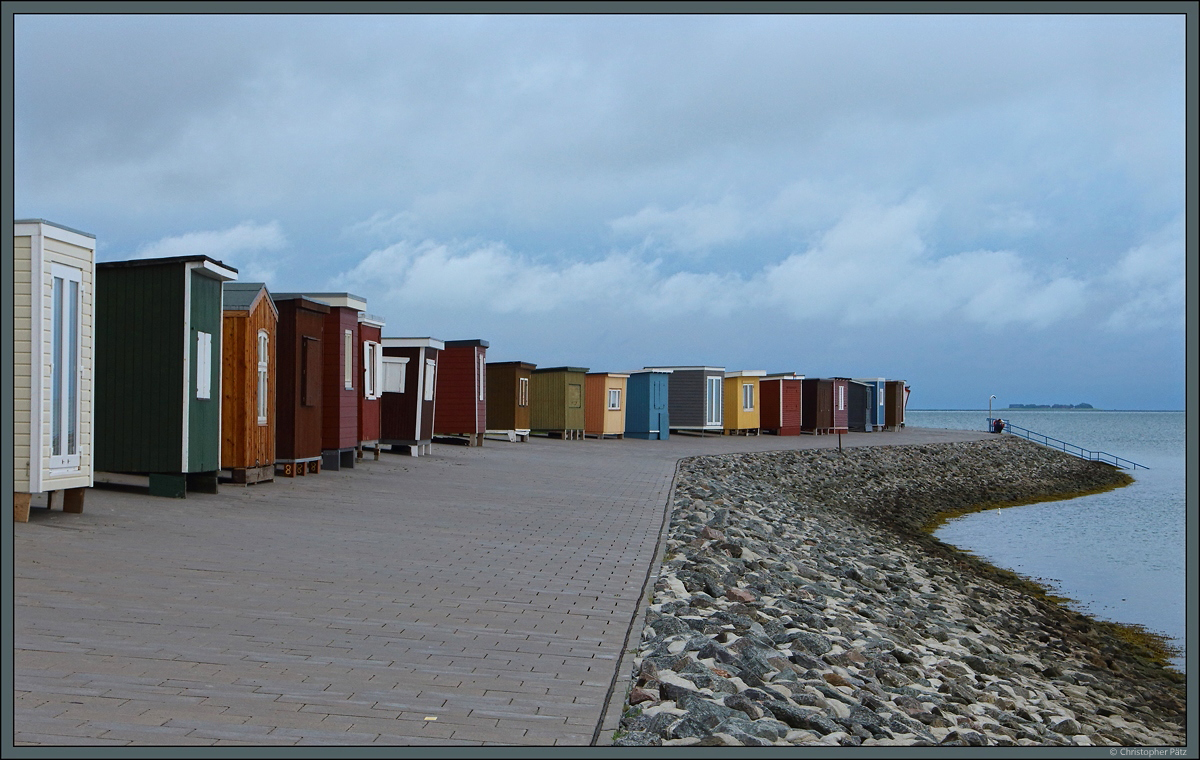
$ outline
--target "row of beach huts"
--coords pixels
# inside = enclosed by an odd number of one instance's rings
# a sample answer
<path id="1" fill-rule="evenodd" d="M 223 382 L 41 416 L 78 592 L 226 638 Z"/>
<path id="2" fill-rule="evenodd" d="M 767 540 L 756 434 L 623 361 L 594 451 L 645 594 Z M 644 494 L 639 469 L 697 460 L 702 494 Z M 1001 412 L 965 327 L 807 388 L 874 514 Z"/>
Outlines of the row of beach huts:
<path id="1" fill-rule="evenodd" d="M 82 512 L 85 490 L 97 483 L 145 487 L 156 496 L 184 497 L 187 491 L 215 492 L 219 482 L 248 484 L 351 467 L 369 451 L 378 460 L 382 448 L 415 456 L 428 453 L 435 438 L 482 446 L 486 437 L 518 442 L 535 433 L 570 440 L 584 437 L 666 439 L 670 433 L 798 435 L 902 429 L 909 388 L 902 380 L 822 378 L 705 366 L 648 367 L 620 372 L 595 372 L 572 366 L 541 368 L 524 361 L 486 362 L 489 341 L 384 336 L 385 321 L 368 313 L 366 300 L 349 293 L 271 293 L 265 284 L 237 282 L 237 270 L 205 255 L 95 263 L 95 236 L 40 219 L 14 222 L 14 517 L 25 522 L 33 494 L 59 495 L 64 511 Z"/>

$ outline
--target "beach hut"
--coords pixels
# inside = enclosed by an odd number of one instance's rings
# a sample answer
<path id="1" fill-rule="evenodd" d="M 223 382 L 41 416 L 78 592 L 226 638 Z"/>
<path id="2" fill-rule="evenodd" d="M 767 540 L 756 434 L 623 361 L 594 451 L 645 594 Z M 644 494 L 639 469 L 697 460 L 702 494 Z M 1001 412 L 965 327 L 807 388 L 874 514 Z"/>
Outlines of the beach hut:
<path id="1" fill-rule="evenodd" d="M 95 481 L 148 486 L 152 495 L 183 498 L 187 490 L 216 493 L 223 440 L 221 435 L 223 282 L 236 279 L 237 270 L 207 256 L 185 256 L 100 263 L 96 265 L 95 398 Z"/>
<path id="2" fill-rule="evenodd" d="M 869 410 L 867 416 L 866 425 L 870 431 L 880 431 L 884 429 L 885 424 L 885 408 L 886 382 L 885 378 L 854 378 L 855 381 L 867 385 L 869 394 L 868 403 Z"/>
<path id="3" fill-rule="evenodd" d="M 669 436 L 670 423 L 669 412 L 669 384 L 670 370 L 643 370 L 630 371 L 627 383 L 627 392 L 625 426 L 625 435 L 632 438 L 659 440 L 666 440 Z"/>
<path id="4" fill-rule="evenodd" d="M 531 403 L 530 420 L 531 430 L 544 433 L 548 436 L 566 439 L 583 439 L 585 424 L 584 400 L 587 368 L 564 366 L 532 370 L 531 375 L 530 398 Z"/>
<path id="5" fill-rule="evenodd" d="M 414 457 L 431 452 L 436 406 L 436 379 L 439 357 L 444 347 L 443 341 L 427 337 L 384 337 L 382 341 L 383 349 L 383 396 L 381 400 L 381 443 L 388 444 L 393 452 L 408 453 Z"/>
<path id="6" fill-rule="evenodd" d="M 435 419 L 434 434 L 464 436 L 469 446 L 482 446 L 487 426 L 487 385 L 486 352 L 489 345 L 487 340 L 471 339 L 446 341 L 440 356 L 436 382 L 437 410 Z"/>
<path id="7" fill-rule="evenodd" d="M 62 508 L 68 512 L 82 512 L 86 487 L 93 486 L 93 370 L 95 253 L 95 236 L 40 219 L 27 219 L 14 222 L 14 279 L 12 284 L 13 334 L 13 457 L 14 521 L 27 522 L 33 494 L 62 492 Z"/>
<path id="8" fill-rule="evenodd" d="M 609 437 L 624 438 L 626 425 L 627 383 L 630 373 L 615 373 L 598 372 L 585 374 L 584 407 L 584 433 L 602 439 Z"/>
<path id="9" fill-rule="evenodd" d="M 365 298 L 344 292 L 307 292 L 300 295 L 327 304 L 330 308 L 324 319 L 321 377 L 322 411 L 322 468 L 334 470 L 353 467 L 357 458 L 359 443 L 358 419 L 362 377 L 359 325 L 359 315 L 365 311 L 367 304 Z"/>
<path id="10" fill-rule="evenodd" d="M 669 371 L 669 418 L 671 431 L 706 432 L 721 432 L 723 428 L 723 390 L 725 371 L 724 367 L 694 366 L 658 366 L 644 368 L 650 370 Z"/>
<path id="11" fill-rule="evenodd" d="M 322 348 L 325 320 L 330 307 L 325 303 L 297 294 L 278 294 L 273 297 L 279 316 L 276 350 L 276 469 L 288 478 L 320 472 L 322 456 L 322 386 Z"/>
<path id="12" fill-rule="evenodd" d="M 848 378 L 805 378 L 802 382 L 802 431 L 815 434 L 832 434 L 848 432 L 847 425 L 847 415 L 848 405 L 847 392 Z"/>
<path id="13" fill-rule="evenodd" d="M 249 484 L 274 480 L 276 435 L 275 362 L 278 312 L 264 283 L 231 282 L 223 283 L 222 393 L 221 398 L 221 475 L 235 483 Z"/>
<path id="14" fill-rule="evenodd" d="M 885 382 L 885 430 L 898 431 L 904 427 L 906 406 L 908 393 L 905 381 L 897 380 L 890 380 Z"/>
<path id="15" fill-rule="evenodd" d="M 804 377 L 793 373 L 782 373 L 764 376 L 760 381 L 760 424 L 763 431 L 777 435 L 788 436 L 800 435 L 802 422 L 801 389 Z"/>
<path id="16" fill-rule="evenodd" d="M 506 362 L 490 362 L 486 364 L 486 432 L 490 434 L 503 435 L 510 441 L 528 441 L 530 430 L 530 392 L 531 374 L 537 365 L 528 362 L 510 361 Z"/>
<path id="17" fill-rule="evenodd" d="M 382 317 L 360 313 L 358 317 L 359 327 L 359 362 L 363 372 L 363 379 L 361 391 L 358 395 L 358 459 L 362 459 L 364 449 L 369 448 L 373 449 L 375 459 L 379 460 L 383 361 L 381 335 L 385 322 Z"/>
<path id="18" fill-rule="evenodd" d="M 847 429 L 851 432 L 871 432 L 872 428 L 868 423 L 870 411 L 870 385 L 851 379 L 847 383 L 848 408 L 847 413 Z"/>
<path id="19" fill-rule="evenodd" d="M 759 435 L 761 419 L 759 403 L 759 381 L 767 373 L 762 370 L 726 371 L 724 381 L 724 394 L 723 425 L 724 433 L 728 435 Z"/>

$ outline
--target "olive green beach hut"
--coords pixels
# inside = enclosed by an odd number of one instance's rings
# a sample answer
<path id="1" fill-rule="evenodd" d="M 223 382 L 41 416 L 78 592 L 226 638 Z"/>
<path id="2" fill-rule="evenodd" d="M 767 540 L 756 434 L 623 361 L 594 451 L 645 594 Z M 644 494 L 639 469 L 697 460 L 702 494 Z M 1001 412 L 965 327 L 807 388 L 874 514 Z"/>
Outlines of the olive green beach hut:
<path id="1" fill-rule="evenodd" d="M 585 417 L 584 399 L 587 368 L 565 366 L 532 370 L 530 392 L 530 426 L 532 431 L 564 439 L 584 439 Z"/>
<path id="2" fill-rule="evenodd" d="M 223 282 L 236 279 L 237 270 L 205 255 L 99 263 L 96 268 L 95 389 L 95 482 L 148 486 L 152 495 L 183 498 L 187 489 L 215 493 L 221 462 L 221 417 Z"/>

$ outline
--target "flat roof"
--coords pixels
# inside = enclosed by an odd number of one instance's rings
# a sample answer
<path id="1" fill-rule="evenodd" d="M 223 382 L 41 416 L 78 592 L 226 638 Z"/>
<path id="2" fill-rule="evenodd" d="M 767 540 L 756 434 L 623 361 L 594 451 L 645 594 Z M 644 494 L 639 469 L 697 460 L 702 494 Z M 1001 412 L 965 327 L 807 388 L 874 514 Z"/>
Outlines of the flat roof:
<path id="1" fill-rule="evenodd" d="M 555 367 L 537 369 L 532 371 L 539 373 L 548 372 L 564 372 L 587 373 L 590 368 L 567 366 L 561 366 Z"/>
<path id="2" fill-rule="evenodd" d="M 537 364 L 521 361 L 497 361 L 493 362 L 486 362 L 486 366 L 518 366 L 531 369 L 536 368 Z"/>
<path id="3" fill-rule="evenodd" d="M 630 373 L 614 372 L 589 372 L 586 374 L 596 376 L 605 376 L 625 378 L 629 377 Z"/>
<path id="4" fill-rule="evenodd" d="M 396 348 L 403 347 L 426 347 L 441 350 L 444 348 L 444 341 L 428 337 L 381 337 L 383 347 L 392 347 Z"/>
<path id="5" fill-rule="evenodd" d="M 53 227 L 57 229 L 81 235 L 95 240 L 96 236 L 93 234 L 51 221 L 45 219 L 38 218 L 34 219 L 24 219 L 14 220 L 14 225 L 25 224 L 40 224 Z"/>
<path id="6" fill-rule="evenodd" d="M 741 370 L 739 371 L 729 371 L 725 373 L 727 377 L 763 377 L 767 374 L 765 370 Z"/>
<path id="7" fill-rule="evenodd" d="M 309 297 L 300 293 L 275 293 L 271 294 L 272 300 L 276 303 L 283 301 L 300 301 L 302 306 L 305 308 L 322 313 L 328 313 L 330 307 L 325 303 Z"/>
<path id="8" fill-rule="evenodd" d="M 176 264 L 198 263 L 205 270 L 218 279 L 227 280 L 236 280 L 237 269 L 217 260 L 205 255 L 134 259 L 96 263 L 97 269 L 129 268 L 151 266 L 160 266 Z"/>
<path id="9" fill-rule="evenodd" d="M 305 292 L 304 295 L 326 303 L 333 307 L 349 308 L 364 312 L 367 306 L 367 302 L 365 298 L 350 293 L 342 292 Z"/>
<path id="10" fill-rule="evenodd" d="M 461 340 L 452 340 L 444 341 L 446 347 L 489 347 L 490 345 L 489 341 L 481 339 L 465 339 Z"/>
<path id="11" fill-rule="evenodd" d="M 381 328 L 386 325 L 384 318 L 380 316 L 368 314 L 360 311 L 358 318 L 358 322 Z"/>
<path id="12" fill-rule="evenodd" d="M 693 371 L 702 371 L 725 372 L 725 367 L 719 367 L 693 365 L 691 366 L 647 366 L 643 369 L 650 370 Z"/>

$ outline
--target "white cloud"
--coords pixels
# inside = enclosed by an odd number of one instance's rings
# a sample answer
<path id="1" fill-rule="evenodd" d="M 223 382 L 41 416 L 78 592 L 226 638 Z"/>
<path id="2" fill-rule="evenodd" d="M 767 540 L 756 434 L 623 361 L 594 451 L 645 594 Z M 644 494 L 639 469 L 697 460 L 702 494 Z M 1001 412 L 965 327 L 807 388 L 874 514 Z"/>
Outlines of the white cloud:
<path id="1" fill-rule="evenodd" d="M 265 254 L 280 250 L 288 243 L 278 223 L 258 224 L 247 221 L 225 230 L 200 231 L 167 237 L 140 247 L 131 258 L 139 259 L 204 255 L 231 265 L 239 269 L 239 279 L 249 281 L 269 281 L 275 276 L 276 262 Z"/>
<path id="2" fill-rule="evenodd" d="M 1127 251 L 1106 276 L 1105 283 L 1111 290 L 1112 310 L 1106 322 L 1107 327 L 1122 331 L 1133 331 L 1170 327 L 1183 328 L 1186 301 L 1185 278 L 1185 230 L 1183 217 L 1179 216 L 1145 242 Z"/>
<path id="3" fill-rule="evenodd" d="M 634 214 L 621 217 L 610 222 L 610 227 L 616 234 L 624 236 L 641 236 L 648 245 L 659 245 L 672 250 L 690 253 L 705 251 L 715 246 L 738 241 L 745 236 L 747 224 L 743 212 L 727 197 L 717 203 L 685 205 L 672 211 L 664 211 L 656 205 L 647 206 Z"/>

